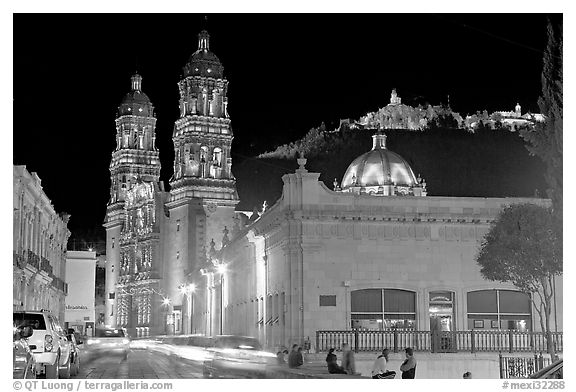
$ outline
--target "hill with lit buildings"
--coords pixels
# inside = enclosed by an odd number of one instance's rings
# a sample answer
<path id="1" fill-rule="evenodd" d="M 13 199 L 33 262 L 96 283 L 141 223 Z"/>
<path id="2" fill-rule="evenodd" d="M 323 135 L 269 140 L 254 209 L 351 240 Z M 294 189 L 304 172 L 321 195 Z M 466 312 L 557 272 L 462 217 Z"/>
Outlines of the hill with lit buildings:
<path id="1" fill-rule="evenodd" d="M 250 210 L 266 201 L 269 206 L 281 196 L 282 176 L 297 169 L 296 158 L 302 152 L 308 160 L 307 169 L 321 173 L 320 179 L 331 189 L 340 182 L 348 166 L 357 156 L 370 149 L 375 129 L 383 129 L 388 137 L 388 148 L 404 157 L 416 173 L 427 181 L 429 195 L 493 197 L 516 197 L 545 196 L 544 166 L 538 158 L 529 155 L 524 142 L 517 131 L 522 127 L 531 125 L 543 119 L 541 115 L 527 113 L 522 115 L 518 104 L 513 112 L 500 111 L 489 114 L 485 111 L 464 117 L 444 106 L 412 107 L 401 103 L 400 99 L 393 90 L 390 104 L 357 120 L 342 120 L 336 130 L 328 130 L 324 124 L 309 131 L 302 139 L 278 147 L 273 151 L 262 154 L 254 159 L 247 159 L 233 167 L 233 171 L 237 179 L 237 187 L 240 198 L 239 210 Z"/>

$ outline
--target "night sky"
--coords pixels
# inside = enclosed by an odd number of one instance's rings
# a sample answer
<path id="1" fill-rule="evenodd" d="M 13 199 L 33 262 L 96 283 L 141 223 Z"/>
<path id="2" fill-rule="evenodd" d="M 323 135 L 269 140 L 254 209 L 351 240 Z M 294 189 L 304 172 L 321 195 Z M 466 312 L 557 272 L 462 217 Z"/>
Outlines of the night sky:
<path id="1" fill-rule="evenodd" d="M 541 92 L 542 58 L 547 39 L 546 32 L 547 15 L 537 14 L 475 15 L 363 14 L 309 15 L 208 15 L 207 22 L 203 15 L 141 14 L 55 14 L 29 15 L 17 14 L 14 18 L 14 99 L 13 162 L 38 173 L 45 191 L 58 212 L 66 211 L 72 215 L 69 227 L 73 234 L 92 229 L 102 232 L 110 183 L 109 163 L 115 146 L 115 118 L 118 105 L 130 88 L 130 77 L 136 70 L 143 78 L 142 89 L 155 105 L 157 142 L 162 163 L 162 180 L 168 183 L 173 167 L 172 129 L 179 114 L 177 82 L 181 79 L 182 68 L 197 47 L 197 33 L 206 27 L 210 34 L 210 48 L 221 60 L 229 86 L 229 111 L 235 136 L 232 153 L 235 165 L 282 144 L 297 140 L 310 129 L 324 122 L 332 130 L 341 118 L 357 118 L 388 104 L 391 90 L 395 87 L 404 104 L 445 103 L 449 94 L 451 107 L 464 116 L 480 110 L 512 110 L 518 101 L 524 111 L 538 112 L 537 100 Z"/>

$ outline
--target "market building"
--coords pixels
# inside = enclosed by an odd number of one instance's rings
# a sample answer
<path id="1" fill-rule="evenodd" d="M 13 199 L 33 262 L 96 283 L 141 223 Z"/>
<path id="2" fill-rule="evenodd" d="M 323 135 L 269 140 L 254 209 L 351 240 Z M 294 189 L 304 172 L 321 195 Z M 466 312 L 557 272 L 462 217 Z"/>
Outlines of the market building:
<path id="1" fill-rule="evenodd" d="M 484 280 L 475 259 L 480 243 L 501 210 L 510 204 L 525 203 L 549 206 L 550 200 L 531 198 L 488 198 L 427 196 L 425 181 L 415 177 L 409 165 L 398 155 L 386 149 L 385 136 L 378 131 L 374 136 L 374 149 L 353 160 L 340 183 L 335 182 L 333 191 L 318 180 L 320 174 L 306 171 L 304 158 L 297 160 L 300 166 L 295 173 L 283 176 L 284 187 L 280 199 L 248 227 L 236 227 L 229 243 L 216 253 L 217 262 L 226 266 L 221 274 L 216 270 L 216 292 L 222 291 L 224 333 L 255 335 L 272 348 L 314 342 L 319 331 L 509 331 L 525 332 L 541 330 L 540 323 L 528 296 L 510 285 Z M 553 330 L 562 332 L 562 280 L 558 278 Z"/>

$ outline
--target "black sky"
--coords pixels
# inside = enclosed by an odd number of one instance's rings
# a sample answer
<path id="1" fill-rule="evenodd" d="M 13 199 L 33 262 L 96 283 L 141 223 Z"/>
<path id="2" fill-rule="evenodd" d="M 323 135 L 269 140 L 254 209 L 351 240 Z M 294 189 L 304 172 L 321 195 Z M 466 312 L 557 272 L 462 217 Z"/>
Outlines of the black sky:
<path id="1" fill-rule="evenodd" d="M 45 191 L 58 212 L 65 211 L 72 215 L 69 227 L 73 233 L 83 229 L 101 228 L 109 195 L 109 163 L 115 144 L 115 119 L 117 107 L 130 86 L 130 76 L 137 70 L 143 77 L 143 89 L 156 107 L 158 146 L 162 163 L 162 179 L 167 183 L 172 173 L 173 148 L 171 137 L 174 122 L 179 114 L 177 84 L 187 59 L 197 48 L 197 34 L 205 26 L 211 35 L 210 48 L 221 59 L 229 86 L 229 111 L 235 136 L 233 147 L 234 164 L 297 138 L 324 121 L 331 129 L 342 118 L 357 118 L 388 103 L 391 89 L 396 88 L 404 103 L 444 103 L 449 95 L 452 108 L 464 115 L 481 110 L 512 110 L 517 101 L 525 111 L 537 112 L 543 51 L 545 47 L 547 14 L 525 14 L 423 15 L 419 14 L 247 15 L 209 15 L 207 23 L 203 15 L 141 14 L 15 14 L 14 19 L 14 99 L 13 162 L 39 174 Z"/>

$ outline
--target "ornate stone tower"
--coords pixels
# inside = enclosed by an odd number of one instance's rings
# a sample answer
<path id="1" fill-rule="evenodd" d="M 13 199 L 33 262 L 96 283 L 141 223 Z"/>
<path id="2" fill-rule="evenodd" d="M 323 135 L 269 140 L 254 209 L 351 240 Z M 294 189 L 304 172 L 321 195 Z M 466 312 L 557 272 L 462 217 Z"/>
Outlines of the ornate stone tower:
<path id="1" fill-rule="evenodd" d="M 153 260 L 158 260 L 161 213 L 157 212 L 161 203 L 156 198 L 161 197 L 159 179 L 161 166 L 158 151 L 155 145 L 155 128 L 156 120 L 153 106 L 147 95 L 141 91 L 142 77 L 137 74 L 131 77 L 131 91 L 125 95 L 118 109 L 118 115 L 116 119 L 116 147 L 112 154 L 110 168 L 111 178 L 110 197 L 104 226 L 107 232 L 106 325 L 123 326 L 132 329 L 131 333 L 145 331 L 153 321 L 150 317 L 151 297 L 157 283 Z"/>
<path id="2" fill-rule="evenodd" d="M 171 198 L 167 204 L 170 214 L 170 230 L 171 245 L 167 249 L 164 258 L 171 264 L 166 275 L 166 290 L 173 300 L 174 320 L 182 317 L 181 325 L 185 332 L 209 332 L 206 306 L 199 289 L 193 313 L 199 316 L 192 319 L 186 297 L 177 289 L 186 283 L 202 284 L 204 279 L 198 271 L 206 264 L 206 254 L 212 239 L 220 246 L 225 227 L 232 228 L 235 206 L 239 202 L 231 169 L 232 161 L 230 153 L 233 136 L 227 109 L 227 92 L 228 82 L 223 75 L 223 67 L 217 56 L 210 51 L 208 31 L 202 31 L 198 36 L 198 50 L 192 54 L 183 69 L 184 77 L 178 84 L 180 95 L 180 118 L 175 122 L 173 137 L 175 151 L 174 174 L 171 180 Z"/>

